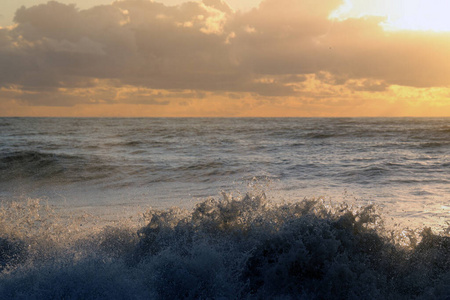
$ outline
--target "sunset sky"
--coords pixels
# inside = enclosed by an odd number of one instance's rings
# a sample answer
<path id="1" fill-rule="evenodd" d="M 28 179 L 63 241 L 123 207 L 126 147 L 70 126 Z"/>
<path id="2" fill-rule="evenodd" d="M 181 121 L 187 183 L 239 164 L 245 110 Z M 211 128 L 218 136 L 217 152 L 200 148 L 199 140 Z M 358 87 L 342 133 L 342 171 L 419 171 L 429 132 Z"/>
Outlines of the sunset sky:
<path id="1" fill-rule="evenodd" d="M 450 17 L 450 0 L 263 0 L 241 0 L 167 1 L 131 0 L 116 1 L 98 0 L 64 0 L 47 2 L 36 0 L 4 0 L 0 13 L 0 116 L 117 116 L 182 117 L 307 116 L 450 116 Z"/>

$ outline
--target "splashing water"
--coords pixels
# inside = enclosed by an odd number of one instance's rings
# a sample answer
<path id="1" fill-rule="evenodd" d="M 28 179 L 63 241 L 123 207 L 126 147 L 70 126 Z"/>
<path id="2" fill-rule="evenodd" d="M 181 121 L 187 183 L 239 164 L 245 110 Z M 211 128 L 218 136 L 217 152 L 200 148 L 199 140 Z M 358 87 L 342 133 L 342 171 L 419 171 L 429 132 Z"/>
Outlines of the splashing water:
<path id="1" fill-rule="evenodd" d="M 0 299 L 236 299 L 284 298 L 289 299 L 445 299 L 450 296 L 450 239 L 448 230 L 436 234 L 428 228 L 412 231 L 395 231 L 384 228 L 383 217 L 375 205 L 357 207 L 345 204 L 327 204 L 323 199 L 311 199 L 288 203 L 276 203 L 261 193 L 236 197 L 223 193 L 222 199 L 210 198 L 199 203 L 191 210 L 174 207 L 166 210 L 148 210 L 138 218 L 130 218 L 106 226 L 87 215 L 67 218 L 37 200 L 4 204 L 0 211 Z"/>

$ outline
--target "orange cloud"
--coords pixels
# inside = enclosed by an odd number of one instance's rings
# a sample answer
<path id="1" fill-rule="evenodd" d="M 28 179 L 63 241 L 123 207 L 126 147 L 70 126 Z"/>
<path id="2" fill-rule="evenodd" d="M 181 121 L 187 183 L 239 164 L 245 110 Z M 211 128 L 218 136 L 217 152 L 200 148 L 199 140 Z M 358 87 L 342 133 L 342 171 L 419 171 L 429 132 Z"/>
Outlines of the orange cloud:
<path id="1" fill-rule="evenodd" d="M 176 6 L 168 6 L 146 0 L 125 0 L 85 10 L 53 1 L 28 8 L 23 7 L 17 10 L 14 27 L 0 29 L 0 102 L 2 115 L 63 115 L 230 116 L 271 116 L 404 115 L 409 114 L 450 115 L 448 100 L 450 80 L 450 33 L 432 33 L 408 31 L 384 31 L 381 25 L 383 19 L 377 17 L 341 20 L 328 19 L 329 14 L 343 3 L 339 0 L 318 1 L 306 0 L 265 0 L 257 8 L 247 12 L 236 12 L 221 0 L 206 0 L 202 2 L 189 2 Z M 414 99 L 406 97 L 406 93 L 423 97 Z"/>

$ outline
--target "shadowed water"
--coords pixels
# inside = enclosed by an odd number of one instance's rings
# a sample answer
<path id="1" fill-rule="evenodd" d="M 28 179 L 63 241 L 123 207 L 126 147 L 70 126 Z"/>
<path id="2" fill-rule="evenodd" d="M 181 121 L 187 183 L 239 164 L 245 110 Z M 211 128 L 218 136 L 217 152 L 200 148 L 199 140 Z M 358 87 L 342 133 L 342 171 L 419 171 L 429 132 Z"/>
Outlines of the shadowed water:
<path id="1" fill-rule="evenodd" d="M 447 232 L 434 233 L 428 227 L 417 231 L 388 231 L 383 226 L 383 217 L 379 215 L 375 205 L 357 208 L 346 205 L 327 205 L 320 199 L 281 204 L 275 204 L 267 200 L 264 194 L 234 198 L 224 195 L 222 199 L 209 199 L 197 204 L 193 210 L 174 208 L 166 210 L 150 210 L 144 213 L 142 219 L 124 221 L 108 227 L 98 227 L 90 220 L 60 218 L 50 208 L 35 201 L 3 207 L 0 230 L 3 237 L 0 241 L 1 253 L 0 298 L 5 299 L 263 299 L 448 299 L 450 295 L 450 238 Z M 90 224 L 88 229 L 79 229 L 79 223 Z"/>

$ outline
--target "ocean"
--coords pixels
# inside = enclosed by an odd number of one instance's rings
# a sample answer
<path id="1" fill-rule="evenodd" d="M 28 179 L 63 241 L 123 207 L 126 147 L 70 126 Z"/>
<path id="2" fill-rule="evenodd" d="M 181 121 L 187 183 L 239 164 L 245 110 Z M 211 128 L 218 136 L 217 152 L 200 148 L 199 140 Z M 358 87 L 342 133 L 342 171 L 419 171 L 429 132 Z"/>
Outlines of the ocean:
<path id="1" fill-rule="evenodd" d="M 450 118 L 0 118 L 0 299 L 355 299 L 450 299 Z"/>

